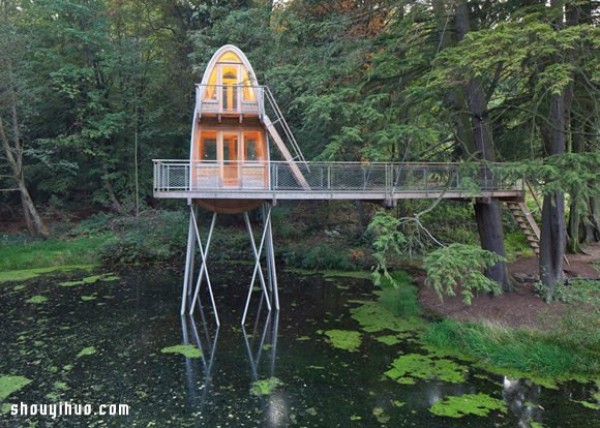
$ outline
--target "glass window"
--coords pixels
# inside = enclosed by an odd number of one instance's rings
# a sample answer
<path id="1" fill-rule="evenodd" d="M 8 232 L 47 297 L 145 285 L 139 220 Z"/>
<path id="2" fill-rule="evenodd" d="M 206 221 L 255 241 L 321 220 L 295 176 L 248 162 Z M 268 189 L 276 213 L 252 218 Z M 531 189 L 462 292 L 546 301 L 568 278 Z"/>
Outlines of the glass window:
<path id="1" fill-rule="evenodd" d="M 202 160 L 215 161 L 217 160 L 217 142 L 216 138 L 212 137 L 204 137 L 203 140 L 203 147 Z"/>

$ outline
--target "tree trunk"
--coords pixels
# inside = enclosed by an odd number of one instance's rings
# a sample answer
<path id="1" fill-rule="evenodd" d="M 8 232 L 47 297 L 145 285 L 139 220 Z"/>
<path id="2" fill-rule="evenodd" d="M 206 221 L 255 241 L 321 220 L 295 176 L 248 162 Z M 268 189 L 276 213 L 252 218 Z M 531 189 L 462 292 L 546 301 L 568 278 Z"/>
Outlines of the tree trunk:
<path id="1" fill-rule="evenodd" d="M 547 289 L 547 299 L 552 300 L 557 284 L 563 281 L 563 261 L 565 253 L 566 235 L 564 196 L 563 192 L 556 191 L 545 195 L 542 208 L 542 218 L 540 248 L 540 278 L 542 283 Z M 561 154 L 565 152 L 566 144 L 566 121 L 565 98 L 564 94 L 552 94 L 551 101 L 549 123 L 552 128 L 550 132 L 546 132 L 546 149 L 549 154 Z"/>
<path id="2" fill-rule="evenodd" d="M 563 281 L 563 266 L 565 242 L 564 195 L 562 192 L 554 192 L 545 196 L 543 204 L 540 246 L 540 280 L 547 288 L 547 298 L 550 302 L 554 295 L 556 285 Z"/>
<path id="3" fill-rule="evenodd" d="M 475 156 L 485 162 L 495 160 L 495 152 L 492 131 L 487 119 L 487 107 L 488 101 L 480 78 L 472 77 L 466 85 L 465 91 L 471 116 L 471 125 L 474 143 Z M 482 248 L 505 257 L 502 223 L 500 215 L 499 203 L 495 198 L 488 202 L 475 202 L 475 215 Z M 455 8 L 455 22 L 457 34 L 460 40 L 470 31 L 469 14 L 466 0 L 461 0 Z M 512 285 L 508 271 L 504 262 L 500 262 L 485 272 L 487 277 L 499 283 L 504 291 L 508 292 L 512 290 Z M 489 184 L 492 184 L 493 178 L 484 164 L 482 170 L 482 188 Z"/>
<path id="4" fill-rule="evenodd" d="M 563 262 L 566 246 L 566 231 L 564 193 L 557 191 L 545 195 L 542 210 L 542 222 L 541 229 L 539 269 L 541 283 L 547 288 L 547 299 L 552 300 L 558 284 L 563 281 Z M 551 95 L 548 119 L 548 124 L 542 133 L 547 154 L 552 155 L 559 155 L 564 153 L 566 149 L 568 114 L 567 106 L 571 87 L 567 87 L 560 93 L 555 93 Z M 551 6 L 554 10 L 554 26 L 558 32 L 564 27 L 563 9 L 564 0 L 551 0 Z"/>
<path id="5" fill-rule="evenodd" d="M 494 252 L 503 256 L 505 255 L 499 203 L 496 199 L 488 203 L 478 203 L 474 204 L 475 214 L 482 248 L 488 251 Z M 502 285 L 503 291 L 508 292 L 512 291 L 512 281 L 504 263 L 500 262 L 485 271 L 485 275 Z"/>

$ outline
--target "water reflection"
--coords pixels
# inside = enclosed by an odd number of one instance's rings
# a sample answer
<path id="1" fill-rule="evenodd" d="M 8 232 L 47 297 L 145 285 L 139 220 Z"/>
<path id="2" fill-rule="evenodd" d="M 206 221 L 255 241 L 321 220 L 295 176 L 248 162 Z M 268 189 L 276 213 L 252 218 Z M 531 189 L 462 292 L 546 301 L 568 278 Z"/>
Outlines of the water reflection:
<path id="1" fill-rule="evenodd" d="M 201 320 L 199 333 L 196 315 L 181 315 L 181 323 L 183 339 L 183 343 L 195 345 L 201 352 L 200 360 L 202 364 L 197 363 L 198 359 L 194 358 L 185 358 L 185 377 L 188 402 L 191 406 L 199 405 L 201 409 L 212 386 L 212 373 L 220 327 L 217 325 L 211 335 L 204 313 L 204 308 L 200 305 L 200 316 Z M 199 379 L 204 377 L 204 383 L 200 384 Z"/>
<path id="2" fill-rule="evenodd" d="M 275 367 L 277 351 L 277 343 L 279 324 L 279 311 L 264 310 L 263 305 L 265 300 L 263 295 L 258 306 L 257 312 L 249 334 L 244 324 L 242 327 L 242 331 L 252 375 L 253 382 L 270 379 L 275 380 Z M 266 416 L 266 426 L 275 428 L 285 426 L 289 423 L 289 400 L 283 391 L 278 389 L 265 396 L 262 403 Z"/>
<path id="3" fill-rule="evenodd" d="M 541 422 L 542 416 L 542 410 L 539 404 L 541 388 L 540 386 L 527 379 L 511 379 L 504 376 L 503 387 L 503 397 L 509 409 L 518 421 L 519 428 L 527 428 L 531 426 L 531 422 Z"/>

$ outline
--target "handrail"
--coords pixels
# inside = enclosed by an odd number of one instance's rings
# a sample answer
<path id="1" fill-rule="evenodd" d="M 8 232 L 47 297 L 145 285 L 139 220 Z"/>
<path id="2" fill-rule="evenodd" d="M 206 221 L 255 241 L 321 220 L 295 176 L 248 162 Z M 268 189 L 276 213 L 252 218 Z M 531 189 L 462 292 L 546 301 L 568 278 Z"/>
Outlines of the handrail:
<path id="1" fill-rule="evenodd" d="M 466 196 L 471 195 L 475 196 L 487 192 L 513 191 L 521 193 L 524 189 L 523 181 L 516 177 L 503 176 L 501 164 L 489 164 L 489 170 L 493 175 L 493 180 L 486 180 L 482 177 L 479 164 L 454 163 L 426 163 L 418 162 L 396 163 L 372 162 L 296 162 L 295 166 L 301 170 L 309 186 L 302 187 L 296 180 L 288 162 L 284 161 L 200 161 L 156 159 L 154 163 L 154 191 L 165 195 L 171 192 L 210 192 L 216 195 L 234 191 L 263 191 L 305 194 L 325 192 L 367 194 L 385 194 L 384 199 L 393 199 L 398 193 L 417 192 L 459 192 Z"/>

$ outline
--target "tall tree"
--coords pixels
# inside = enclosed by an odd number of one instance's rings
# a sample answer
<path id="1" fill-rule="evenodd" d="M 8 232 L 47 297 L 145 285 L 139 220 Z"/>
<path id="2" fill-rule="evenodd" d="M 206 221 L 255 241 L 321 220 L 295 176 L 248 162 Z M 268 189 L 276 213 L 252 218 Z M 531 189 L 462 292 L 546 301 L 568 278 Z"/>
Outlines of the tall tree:
<path id="1" fill-rule="evenodd" d="M 38 212 L 32 199 L 26 182 L 24 158 L 24 150 L 25 140 L 22 131 L 25 127 L 22 114 L 23 104 L 21 89 L 17 69 L 22 66 L 22 56 L 27 48 L 25 39 L 19 36 L 16 29 L 16 21 L 20 12 L 16 3 L 8 0 L 1 0 L 0 5 L 0 70 L 3 70 L 0 74 L 0 136 L 5 158 L 11 171 L 11 175 L 19 191 L 25 220 L 30 233 L 47 237 L 49 233 L 47 227 Z"/>

